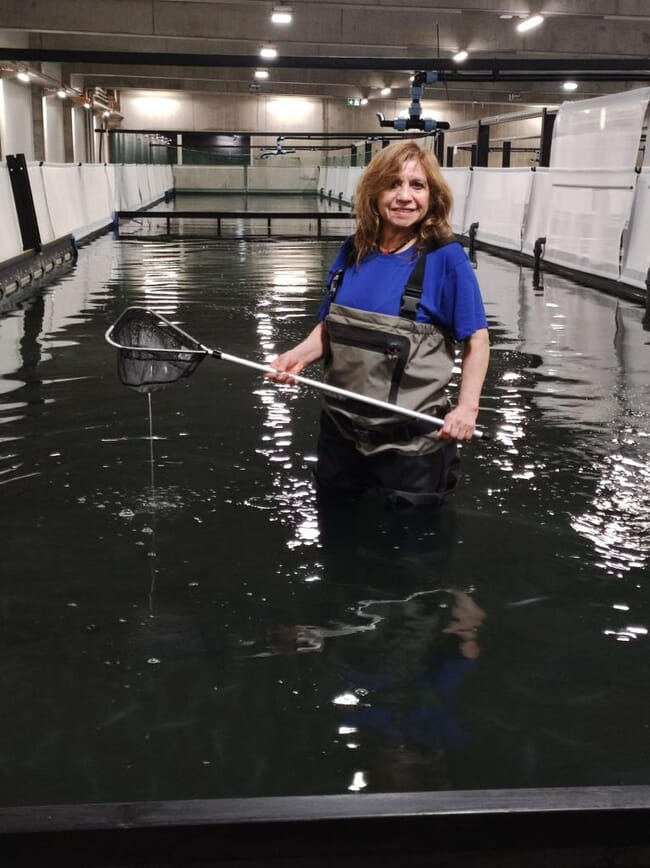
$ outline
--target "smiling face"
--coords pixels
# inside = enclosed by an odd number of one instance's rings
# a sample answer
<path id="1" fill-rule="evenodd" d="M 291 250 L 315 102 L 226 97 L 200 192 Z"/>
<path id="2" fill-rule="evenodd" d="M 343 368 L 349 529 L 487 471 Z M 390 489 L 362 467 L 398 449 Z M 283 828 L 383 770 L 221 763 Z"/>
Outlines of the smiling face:
<path id="1" fill-rule="evenodd" d="M 378 194 L 376 202 L 377 211 L 385 226 L 399 233 L 412 229 L 420 223 L 427 215 L 429 207 L 430 193 L 426 175 L 420 163 L 417 159 L 412 158 L 404 163 L 397 177 L 394 178 L 389 188 Z"/>

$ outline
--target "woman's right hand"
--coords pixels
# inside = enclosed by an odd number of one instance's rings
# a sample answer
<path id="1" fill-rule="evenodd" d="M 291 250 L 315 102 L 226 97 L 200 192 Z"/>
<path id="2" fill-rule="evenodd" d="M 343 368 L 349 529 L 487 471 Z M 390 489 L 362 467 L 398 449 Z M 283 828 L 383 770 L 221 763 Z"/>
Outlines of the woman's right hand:
<path id="1" fill-rule="evenodd" d="M 269 363 L 278 373 L 270 372 L 265 375 L 281 383 L 296 383 L 291 375 L 299 375 L 305 367 L 323 356 L 325 350 L 326 334 L 323 323 L 319 323 L 302 342 L 285 352 L 279 355 Z"/>
<path id="2" fill-rule="evenodd" d="M 291 384 L 296 382 L 291 375 L 301 373 L 305 367 L 306 363 L 299 351 L 298 347 L 295 347 L 279 355 L 269 363 L 272 367 L 276 369 L 277 373 L 269 372 L 266 376 L 280 383 L 286 383 Z"/>

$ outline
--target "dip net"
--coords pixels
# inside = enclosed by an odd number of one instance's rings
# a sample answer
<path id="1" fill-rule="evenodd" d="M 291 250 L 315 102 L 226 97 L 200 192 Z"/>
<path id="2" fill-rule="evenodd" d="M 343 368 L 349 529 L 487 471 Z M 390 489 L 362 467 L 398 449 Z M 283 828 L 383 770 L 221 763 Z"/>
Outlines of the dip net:
<path id="1" fill-rule="evenodd" d="M 118 376 L 124 385 L 141 392 L 149 392 L 166 387 L 192 375 L 197 367 L 209 351 L 195 339 L 157 313 L 145 308 L 132 307 L 126 309 L 106 333 L 106 340 L 118 349 Z"/>

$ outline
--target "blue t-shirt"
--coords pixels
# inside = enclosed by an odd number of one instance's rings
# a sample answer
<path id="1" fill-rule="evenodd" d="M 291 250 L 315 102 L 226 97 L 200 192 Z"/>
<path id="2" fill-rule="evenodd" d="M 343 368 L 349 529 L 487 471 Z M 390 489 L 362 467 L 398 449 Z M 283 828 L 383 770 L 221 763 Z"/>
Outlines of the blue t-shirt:
<path id="1" fill-rule="evenodd" d="M 456 242 L 442 246 L 427 255 L 421 301 L 417 308 L 416 321 L 436 323 L 451 332 L 457 341 L 463 341 L 479 329 L 488 327 L 479 286 L 474 271 L 463 247 Z M 394 254 L 369 253 L 358 266 L 354 265 L 346 268 L 336 296 L 337 304 L 368 311 L 398 316 L 403 291 L 417 260 L 412 247 L 402 253 Z M 344 267 L 347 245 L 343 245 L 332 265 L 328 277 L 328 287 L 335 272 Z M 321 321 L 327 316 L 331 299 L 327 292 L 318 314 Z"/>

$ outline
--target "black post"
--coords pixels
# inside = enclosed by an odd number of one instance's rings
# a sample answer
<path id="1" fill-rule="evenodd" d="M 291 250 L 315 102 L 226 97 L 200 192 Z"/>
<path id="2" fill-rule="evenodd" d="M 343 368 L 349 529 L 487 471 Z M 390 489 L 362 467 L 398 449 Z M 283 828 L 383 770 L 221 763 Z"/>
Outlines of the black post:
<path id="1" fill-rule="evenodd" d="M 435 137 L 434 144 L 435 154 L 440 166 L 444 166 L 445 144 L 445 137 L 443 132 L 438 132 Z"/>
<path id="2" fill-rule="evenodd" d="M 535 240 L 534 247 L 534 258 L 533 281 L 533 286 L 537 288 L 541 285 L 540 276 L 541 278 L 541 260 L 545 249 L 546 237 L 540 237 Z"/>
<path id="3" fill-rule="evenodd" d="M 15 205 L 20 227 L 23 246 L 23 250 L 33 250 L 40 253 L 42 245 L 26 162 L 24 154 L 15 154 L 6 157 Z"/>
<path id="4" fill-rule="evenodd" d="M 351 167 L 357 167 L 357 146 L 353 144 L 349 147 L 351 152 L 350 163 Z"/>
<path id="5" fill-rule="evenodd" d="M 479 227 L 479 222 L 473 222 L 469 228 L 469 238 L 468 255 L 471 261 L 475 261 L 475 249 L 476 235 L 478 231 Z"/>
<path id="6" fill-rule="evenodd" d="M 454 164 L 454 146 L 447 146 L 446 151 L 446 166 L 451 168 Z"/>
<path id="7" fill-rule="evenodd" d="M 365 141 L 364 165 L 368 165 L 371 159 L 372 153 L 372 143 L 369 141 Z"/>
<path id="8" fill-rule="evenodd" d="M 477 159 L 478 151 L 477 144 L 472 144 L 470 150 L 470 167 L 474 168 L 477 164 Z"/>
<path id="9" fill-rule="evenodd" d="M 511 148 L 512 146 L 510 141 L 504 141 L 502 144 L 502 167 L 506 168 L 511 166 Z"/>
<path id="10" fill-rule="evenodd" d="M 539 165 L 542 167 L 548 167 L 550 164 L 551 148 L 552 137 L 555 120 L 557 116 L 557 112 L 550 112 L 544 107 L 542 114 L 542 120 L 540 144 L 540 152 Z"/>
<path id="11" fill-rule="evenodd" d="M 477 135 L 477 144 L 476 161 L 474 165 L 481 167 L 488 167 L 489 151 L 490 126 L 479 121 Z"/>

